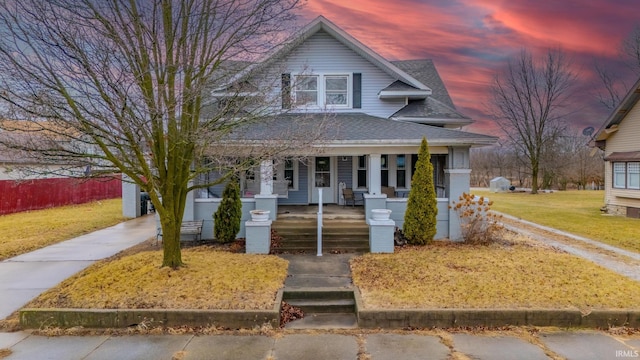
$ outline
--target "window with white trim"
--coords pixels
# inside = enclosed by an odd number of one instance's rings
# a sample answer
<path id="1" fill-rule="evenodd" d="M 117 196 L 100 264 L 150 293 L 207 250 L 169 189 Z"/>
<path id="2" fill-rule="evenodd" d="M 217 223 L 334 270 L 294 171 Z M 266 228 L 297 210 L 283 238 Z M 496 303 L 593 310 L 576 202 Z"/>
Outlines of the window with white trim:
<path id="1" fill-rule="evenodd" d="M 329 75 L 325 77 L 325 99 L 324 103 L 327 105 L 337 105 L 348 106 L 348 93 L 349 75 Z"/>
<path id="2" fill-rule="evenodd" d="M 404 154 L 398 154 L 400 155 L 396 155 L 396 175 L 397 187 L 402 188 L 406 188 L 406 158 Z"/>
<path id="3" fill-rule="evenodd" d="M 627 165 L 627 188 L 632 189 L 640 189 L 640 162 L 628 162 Z"/>
<path id="4" fill-rule="evenodd" d="M 318 105 L 318 75 L 300 75 L 295 77 L 294 92 L 294 104 L 297 106 L 307 106 Z"/>
<path id="5" fill-rule="evenodd" d="M 385 154 L 381 155 L 381 186 L 385 186 L 385 187 L 389 186 L 389 164 L 388 162 L 389 156 Z"/>
<path id="6" fill-rule="evenodd" d="M 275 168 L 274 180 L 279 181 L 286 181 L 288 189 L 293 191 L 298 190 L 298 162 L 292 159 L 285 159 L 277 164 Z"/>
<path id="7" fill-rule="evenodd" d="M 348 108 L 352 106 L 352 75 L 348 74 L 315 74 L 311 75 L 296 75 L 294 79 L 292 96 L 294 105 L 298 107 L 322 107 L 324 106 L 338 108 Z"/>
<path id="8" fill-rule="evenodd" d="M 357 182 L 356 184 L 357 188 L 367 188 L 367 158 L 364 154 L 363 156 L 358 156 L 357 171 Z"/>
<path id="9" fill-rule="evenodd" d="M 613 188 L 622 189 L 627 189 L 640 190 L 640 162 L 613 162 Z"/>

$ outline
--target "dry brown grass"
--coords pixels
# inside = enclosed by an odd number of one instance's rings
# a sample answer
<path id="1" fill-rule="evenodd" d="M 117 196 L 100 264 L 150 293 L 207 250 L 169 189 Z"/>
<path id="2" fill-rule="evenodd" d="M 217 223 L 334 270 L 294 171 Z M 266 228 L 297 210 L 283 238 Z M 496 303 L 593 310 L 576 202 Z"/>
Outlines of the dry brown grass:
<path id="1" fill-rule="evenodd" d="M 240 310 L 271 309 L 275 304 L 275 294 L 283 285 L 287 272 L 288 261 L 274 256 L 268 256 L 237 254 L 205 247 L 183 249 L 182 253 L 186 266 L 177 270 L 165 267 L 159 268 L 162 258 L 162 250 L 144 251 L 101 262 L 92 266 L 43 294 L 26 307 L 48 308 L 91 308 L 108 309 L 112 308 L 165 309 L 236 309 Z"/>
<path id="2" fill-rule="evenodd" d="M 9 356 L 13 353 L 10 349 L 5 348 L 1 348 L 3 349 L 0 349 L 0 359 L 1 359 L 5 358 Z"/>
<path id="3" fill-rule="evenodd" d="M 360 288 L 366 308 L 570 308 L 587 312 L 592 309 L 635 308 L 640 297 L 640 284 L 583 259 L 545 247 L 522 244 L 481 246 L 449 243 L 436 243 L 430 246 L 402 249 L 393 254 L 368 254 L 352 259 L 351 265 L 354 283 Z"/>
<path id="4" fill-rule="evenodd" d="M 42 210 L 24 212 L 0 216 L 0 260 L 2 260 L 38 249 L 83 234 L 117 224 L 123 221 L 121 199 L 110 199 L 78 205 L 60 207 Z"/>
<path id="5" fill-rule="evenodd" d="M 600 209 L 604 203 L 604 191 L 561 191 L 532 195 L 528 193 L 491 193 L 485 190 L 474 189 L 472 193 L 489 198 L 493 201 L 492 209 L 501 212 L 542 225 L 568 232 L 628 250 L 640 253 L 640 220 L 618 216 L 602 216 Z"/>

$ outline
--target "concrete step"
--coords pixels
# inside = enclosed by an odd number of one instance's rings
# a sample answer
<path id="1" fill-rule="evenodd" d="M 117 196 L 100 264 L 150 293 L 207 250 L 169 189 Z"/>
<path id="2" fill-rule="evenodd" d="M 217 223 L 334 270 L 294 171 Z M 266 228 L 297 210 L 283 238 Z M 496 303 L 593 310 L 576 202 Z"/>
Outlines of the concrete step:
<path id="1" fill-rule="evenodd" d="M 369 251 L 369 227 L 363 220 L 343 219 L 324 219 L 322 232 L 323 242 L 323 253 L 336 251 L 343 252 L 365 252 Z M 272 228 L 282 237 L 281 246 L 276 249 L 282 252 L 315 252 L 317 249 L 317 219 L 278 219 L 272 224 Z"/>
<path id="2" fill-rule="evenodd" d="M 355 301 L 352 299 L 289 299 L 285 301 L 293 306 L 301 309 L 305 313 L 355 313 Z"/>
<path id="3" fill-rule="evenodd" d="M 293 306 L 301 309 L 305 314 L 310 313 L 316 314 L 333 313 L 355 313 L 355 299 L 353 290 L 349 289 L 331 289 L 315 288 L 289 289 L 285 288 L 283 295 L 283 300 Z"/>
<path id="4" fill-rule="evenodd" d="M 314 314 L 316 313 L 305 314 L 305 316 L 301 319 L 290 322 L 285 325 L 285 328 L 294 329 L 351 329 L 358 328 L 357 319 L 356 315 L 353 313 L 331 314 L 324 313 Z"/>

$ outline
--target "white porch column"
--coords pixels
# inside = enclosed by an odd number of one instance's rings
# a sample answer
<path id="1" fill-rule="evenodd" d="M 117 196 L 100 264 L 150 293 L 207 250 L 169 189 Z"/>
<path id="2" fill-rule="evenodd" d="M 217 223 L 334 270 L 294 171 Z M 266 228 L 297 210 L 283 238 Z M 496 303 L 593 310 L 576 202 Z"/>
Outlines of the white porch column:
<path id="1" fill-rule="evenodd" d="M 273 166 L 273 160 L 263 160 L 260 164 L 260 195 L 273 195 L 273 175 L 274 171 Z"/>
<path id="2" fill-rule="evenodd" d="M 124 218 L 133 218 L 140 217 L 141 215 L 140 187 L 131 180 L 131 178 L 123 174 L 122 177 L 122 210 Z"/>
<path id="3" fill-rule="evenodd" d="M 195 200 L 195 190 L 191 191 L 187 194 L 183 216 L 183 221 L 190 221 L 197 220 L 194 218 Z M 188 186 L 192 186 L 194 182 L 193 183 L 193 180 L 189 181 Z"/>
<path id="4" fill-rule="evenodd" d="M 447 169 L 445 169 L 445 181 L 447 190 L 449 205 L 453 207 L 453 201 L 458 202 L 460 196 L 464 193 L 469 193 L 470 189 L 470 176 L 471 170 L 470 166 L 469 147 L 465 146 L 463 147 L 449 147 L 447 163 Z M 462 240 L 462 236 L 458 214 L 451 207 L 449 210 L 449 237 L 451 240 L 458 241 Z"/>
<path id="5" fill-rule="evenodd" d="M 368 178 L 368 190 L 369 194 L 376 195 L 381 194 L 381 154 L 369 154 L 368 159 L 368 170 L 367 174 Z"/>

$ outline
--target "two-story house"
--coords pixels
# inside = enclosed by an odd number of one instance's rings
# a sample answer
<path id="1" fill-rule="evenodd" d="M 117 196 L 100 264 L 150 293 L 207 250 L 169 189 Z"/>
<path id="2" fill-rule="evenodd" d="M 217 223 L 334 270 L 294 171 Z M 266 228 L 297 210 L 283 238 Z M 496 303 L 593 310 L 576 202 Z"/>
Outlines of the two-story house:
<path id="1" fill-rule="evenodd" d="M 640 218 L 640 142 L 640 107 L 638 103 L 640 99 L 640 80 L 638 80 L 630 90 L 619 105 L 609 116 L 595 136 L 591 145 L 596 146 L 605 152 L 605 206 L 608 213 L 636 218 Z"/>
<path id="2" fill-rule="evenodd" d="M 277 51 L 261 62 L 249 67 L 235 79 L 243 79 L 256 73 L 256 68 L 276 79 L 270 92 L 281 99 L 282 114 L 270 117 L 269 121 L 255 123 L 242 130 L 242 143 L 260 144 L 275 141 L 286 141 L 291 129 L 306 130 L 300 124 L 322 123 L 327 136 L 283 162 L 264 161 L 241 178 L 244 212 L 255 208 L 271 210 L 271 219 L 277 218 L 278 208 L 287 205 L 342 204 L 344 187 L 362 195 L 366 215 L 374 208 L 392 209 L 392 218 L 401 228 L 421 139 L 426 138 L 429 144 L 439 205 L 437 238 L 460 238 L 457 216 L 448 208 L 450 202 L 469 190 L 470 173 L 469 152 L 470 147 L 491 145 L 497 141 L 495 137 L 462 131 L 460 127 L 472 123 L 471 119 L 458 112 L 431 60 L 388 61 L 325 18 L 318 17 L 305 27 Z M 222 194 L 221 188 L 190 194 L 184 220 L 205 219 L 204 233 L 211 234 L 211 216 L 220 200 L 211 194 Z M 214 96 L 224 96 L 224 89 L 220 89 Z"/>

